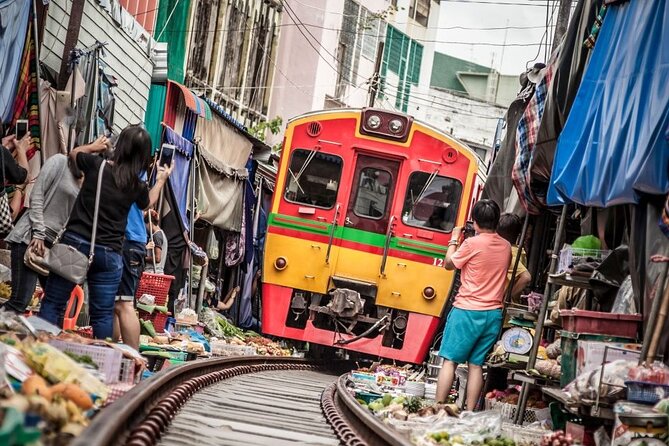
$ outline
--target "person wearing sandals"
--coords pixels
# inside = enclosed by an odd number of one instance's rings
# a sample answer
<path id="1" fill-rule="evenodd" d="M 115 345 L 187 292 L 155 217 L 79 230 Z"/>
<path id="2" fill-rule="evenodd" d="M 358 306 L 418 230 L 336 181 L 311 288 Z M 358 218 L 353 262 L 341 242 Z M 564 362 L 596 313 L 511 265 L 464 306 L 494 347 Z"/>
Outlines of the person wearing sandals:
<path id="1" fill-rule="evenodd" d="M 29 248 L 32 252 L 29 254 L 42 258 L 46 249 L 51 247 L 55 239 L 65 225 L 80 190 L 83 174 L 68 157 L 62 154 L 56 154 L 49 158 L 42 167 L 31 194 L 29 207 L 6 238 L 11 247 L 11 265 L 12 277 L 10 298 L 1 308 L 20 314 L 24 313 L 31 300 L 38 280 L 44 290 L 47 277 L 26 266 L 24 259 Z M 96 141 L 92 146 L 100 142 Z"/>
<path id="2" fill-rule="evenodd" d="M 70 214 L 70 218 L 60 242 L 74 247 L 82 253 L 88 255 L 91 246 L 98 179 L 102 173 L 100 195 L 105 198 L 99 201 L 97 231 L 93 258 L 87 273 L 89 296 L 89 313 L 94 337 L 100 339 L 111 338 L 113 333 L 114 305 L 123 269 L 122 249 L 127 220 L 132 204 L 136 202 L 140 209 L 147 209 L 157 202 L 161 191 L 172 171 L 172 166 L 159 166 L 155 185 L 151 189 L 138 178 L 141 172 L 148 171 L 151 159 L 151 138 L 147 131 L 137 125 L 130 125 L 121 132 L 109 160 L 105 161 L 99 154 L 107 149 L 108 139 L 102 136 L 99 145 L 75 148 L 70 155 L 85 175 L 81 191 Z M 53 272 L 47 281 L 46 295 L 41 304 L 40 317 L 54 324 L 60 325 L 63 319 L 66 305 L 75 284 Z"/>

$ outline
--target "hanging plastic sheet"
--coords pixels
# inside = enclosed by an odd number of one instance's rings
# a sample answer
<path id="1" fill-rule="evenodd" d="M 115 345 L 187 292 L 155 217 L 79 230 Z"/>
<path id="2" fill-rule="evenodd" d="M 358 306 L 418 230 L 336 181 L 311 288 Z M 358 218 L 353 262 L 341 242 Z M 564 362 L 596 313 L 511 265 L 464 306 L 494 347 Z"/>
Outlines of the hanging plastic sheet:
<path id="1" fill-rule="evenodd" d="M 26 40 L 30 7 L 31 2 L 24 0 L 0 0 L 0 80 L 0 120 L 5 123 L 10 119 L 17 88 L 22 59 L 22 54 Z"/>
<path id="2" fill-rule="evenodd" d="M 170 144 L 175 145 L 177 149 L 174 156 L 174 170 L 169 179 L 171 187 L 178 205 L 179 216 L 187 232 L 190 227 L 187 214 L 188 192 L 190 165 L 193 153 L 193 144 L 176 133 L 170 128 L 164 125 L 164 142 Z"/>
<path id="3" fill-rule="evenodd" d="M 555 65 L 554 78 L 549 90 L 539 130 L 535 147 L 530 160 L 530 181 L 535 189 L 542 189 L 542 193 L 537 196 L 543 200 L 542 205 L 545 205 L 545 196 L 550 179 L 558 138 L 564 126 L 574 101 L 586 67 L 590 53 L 589 49 L 584 46 L 584 42 L 592 32 L 595 19 L 600 8 L 601 0 L 579 0 L 573 13 L 573 20 L 571 20 Z"/>
<path id="4" fill-rule="evenodd" d="M 618 204 L 638 202 L 640 192 L 651 194 L 665 194 L 669 189 L 669 148 L 666 131 L 669 126 L 669 27 L 669 3 L 665 0 L 646 0 L 629 2 L 609 8 L 587 69 L 557 147 L 548 196 L 548 204 L 557 205 L 570 201 L 594 207 L 605 207 Z"/>

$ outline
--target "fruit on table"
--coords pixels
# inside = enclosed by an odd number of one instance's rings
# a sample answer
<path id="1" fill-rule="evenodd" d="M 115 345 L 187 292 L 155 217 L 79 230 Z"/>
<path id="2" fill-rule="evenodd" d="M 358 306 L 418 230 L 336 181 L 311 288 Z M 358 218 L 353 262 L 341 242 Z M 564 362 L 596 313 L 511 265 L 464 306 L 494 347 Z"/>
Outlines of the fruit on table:
<path id="1" fill-rule="evenodd" d="M 23 395 L 27 396 L 36 395 L 43 396 L 46 400 L 51 401 L 52 397 L 52 393 L 46 381 L 40 376 L 36 374 L 34 374 L 27 378 L 22 384 L 21 390 Z"/>
<path id="2" fill-rule="evenodd" d="M 571 435 L 567 434 L 566 435 L 564 431 L 560 430 L 546 435 L 542 438 L 541 446 L 571 446 L 573 443 L 573 439 Z"/>

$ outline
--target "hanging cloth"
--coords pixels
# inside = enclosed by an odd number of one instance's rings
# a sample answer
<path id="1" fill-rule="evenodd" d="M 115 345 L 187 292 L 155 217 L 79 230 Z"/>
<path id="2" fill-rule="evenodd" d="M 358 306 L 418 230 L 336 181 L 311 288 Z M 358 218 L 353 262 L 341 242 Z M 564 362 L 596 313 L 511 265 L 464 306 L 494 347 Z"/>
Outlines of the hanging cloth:
<path id="1" fill-rule="evenodd" d="M 26 30 L 28 29 L 29 15 L 31 2 L 24 0 L 5 0 L 0 2 L 0 80 L 0 121 L 8 122 L 12 116 L 14 100 L 16 95 L 19 76 L 26 37 Z"/>
<path id="2" fill-rule="evenodd" d="M 179 135 L 167 125 L 163 124 L 163 142 L 174 145 L 177 149 L 174 155 L 174 169 L 169 179 L 170 185 L 177 203 L 179 216 L 187 232 L 190 228 L 187 211 L 190 169 L 194 148 L 193 144 Z"/>

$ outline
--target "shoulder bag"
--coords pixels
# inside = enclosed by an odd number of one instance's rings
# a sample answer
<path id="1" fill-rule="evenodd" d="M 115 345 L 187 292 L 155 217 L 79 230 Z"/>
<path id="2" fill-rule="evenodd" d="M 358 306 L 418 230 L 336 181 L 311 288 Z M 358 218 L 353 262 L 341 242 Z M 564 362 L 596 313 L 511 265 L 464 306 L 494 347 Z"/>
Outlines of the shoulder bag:
<path id="1" fill-rule="evenodd" d="M 0 186 L 1 190 L 0 203 L 0 236 L 3 238 L 9 234 L 13 228 L 13 223 L 11 210 L 7 193 L 4 188 L 6 181 L 5 172 L 6 172 L 4 159 L 6 154 L 0 153 L 0 162 L 2 165 L 2 174 L 3 182 Z M 7 150 L 3 146 L 0 150 Z"/>
<path id="2" fill-rule="evenodd" d="M 103 161 L 99 170 L 95 201 L 92 231 L 89 255 L 87 256 L 74 247 L 60 242 L 60 239 L 65 230 L 67 223 L 56 239 L 51 249 L 45 254 L 44 261 L 45 266 L 52 274 L 56 274 L 76 284 L 82 285 L 86 278 L 88 270 L 93 261 L 99 213 L 99 205 L 103 173 L 107 161 Z"/>

